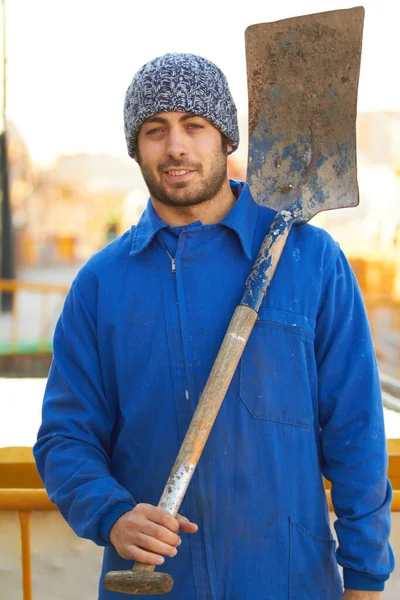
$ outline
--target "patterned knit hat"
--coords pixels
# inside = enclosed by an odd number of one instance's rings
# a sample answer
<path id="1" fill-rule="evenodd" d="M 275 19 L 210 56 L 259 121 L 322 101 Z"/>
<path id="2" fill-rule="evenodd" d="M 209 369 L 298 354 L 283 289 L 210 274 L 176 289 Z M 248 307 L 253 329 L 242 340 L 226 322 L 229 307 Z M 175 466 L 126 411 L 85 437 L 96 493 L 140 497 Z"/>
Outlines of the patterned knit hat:
<path id="1" fill-rule="evenodd" d="M 177 111 L 190 112 L 205 118 L 224 134 L 235 151 L 239 143 L 239 134 L 236 108 L 228 87 L 226 77 L 218 67 L 208 60 L 196 55 L 175 53 L 156 58 L 143 66 L 134 77 L 126 93 L 124 108 L 124 121 L 125 135 L 129 154 L 133 159 L 136 149 L 136 138 L 140 127 L 147 118 L 159 112 Z"/>

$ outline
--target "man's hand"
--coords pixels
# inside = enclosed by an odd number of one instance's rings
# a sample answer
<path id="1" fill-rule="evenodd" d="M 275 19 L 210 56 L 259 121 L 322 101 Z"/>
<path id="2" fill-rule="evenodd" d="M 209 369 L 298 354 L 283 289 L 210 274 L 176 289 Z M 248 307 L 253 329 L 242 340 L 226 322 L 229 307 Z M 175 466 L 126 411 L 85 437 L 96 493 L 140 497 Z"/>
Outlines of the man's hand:
<path id="1" fill-rule="evenodd" d="M 165 561 L 162 555 L 172 557 L 177 554 L 177 547 L 181 542 L 178 532 L 179 530 L 185 533 L 193 533 L 197 531 L 198 526 L 179 514 L 175 519 L 166 510 L 147 504 L 136 504 L 134 509 L 122 515 L 113 526 L 110 533 L 110 540 L 120 556 L 125 559 L 138 561 L 143 563 L 157 565 L 161 564 Z"/>
<path id="2" fill-rule="evenodd" d="M 354 590 L 346 589 L 342 597 L 342 600 L 383 600 L 383 592 L 369 591 Z"/>

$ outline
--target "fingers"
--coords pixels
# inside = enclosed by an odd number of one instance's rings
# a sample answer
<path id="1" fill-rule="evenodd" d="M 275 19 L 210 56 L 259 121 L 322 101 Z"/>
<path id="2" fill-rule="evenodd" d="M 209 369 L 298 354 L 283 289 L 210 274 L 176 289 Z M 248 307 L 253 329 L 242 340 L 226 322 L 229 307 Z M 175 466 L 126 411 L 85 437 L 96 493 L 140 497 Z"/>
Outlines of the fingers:
<path id="1" fill-rule="evenodd" d="M 170 557 L 174 557 L 177 553 L 177 547 L 164 543 L 158 539 L 144 534 L 140 534 L 137 538 L 137 545 L 144 550 L 149 551 L 153 553 Z M 178 545 L 182 544 L 180 539 L 179 539 Z"/>
<path id="2" fill-rule="evenodd" d="M 143 505 L 143 515 L 144 519 L 142 523 L 141 531 L 146 534 L 170 546 L 175 547 L 181 543 L 181 540 L 178 534 L 179 530 L 179 521 L 166 511 L 160 508 L 149 505 Z M 172 555 L 169 552 L 168 555 Z"/>
<path id="3" fill-rule="evenodd" d="M 187 518 L 181 515 L 177 514 L 177 519 L 179 524 L 179 528 L 181 532 L 188 533 L 194 533 L 198 530 L 198 526 L 194 523 L 190 522 Z"/>
<path id="4" fill-rule="evenodd" d="M 140 531 L 148 536 L 150 536 L 159 540 L 164 543 L 174 547 L 180 545 L 180 536 L 163 526 L 157 524 L 152 521 L 148 520 L 144 520 L 140 523 L 141 527 Z"/>
<path id="5" fill-rule="evenodd" d="M 137 537 L 135 545 L 130 545 L 123 549 L 124 555 L 121 557 L 131 560 L 139 561 L 143 563 L 156 565 L 164 562 L 163 556 L 172 557 L 176 556 L 177 552 L 176 548 L 163 543 L 156 539 L 140 533 Z"/>
<path id="6" fill-rule="evenodd" d="M 146 564 L 155 565 L 159 565 L 163 564 L 165 559 L 160 555 L 155 554 L 133 545 L 132 546 L 128 546 L 116 549 L 121 557 L 127 560 L 132 560 L 140 562 Z"/>
<path id="7" fill-rule="evenodd" d="M 148 519 L 168 529 L 173 532 L 177 533 L 179 530 L 179 525 L 178 520 L 169 513 L 163 509 L 146 504 L 142 504 L 143 508 L 143 512 Z"/>
<path id="8" fill-rule="evenodd" d="M 156 565 L 164 562 L 163 556 L 172 557 L 177 554 L 177 548 L 181 543 L 181 539 L 178 534 L 179 530 L 188 533 L 194 533 L 198 529 L 196 524 L 192 523 L 186 518 L 180 515 L 175 518 L 163 509 L 146 504 L 138 504 L 130 511 L 122 515 L 114 525 L 110 533 L 110 540 L 122 558 L 139 561 L 148 564 Z"/>

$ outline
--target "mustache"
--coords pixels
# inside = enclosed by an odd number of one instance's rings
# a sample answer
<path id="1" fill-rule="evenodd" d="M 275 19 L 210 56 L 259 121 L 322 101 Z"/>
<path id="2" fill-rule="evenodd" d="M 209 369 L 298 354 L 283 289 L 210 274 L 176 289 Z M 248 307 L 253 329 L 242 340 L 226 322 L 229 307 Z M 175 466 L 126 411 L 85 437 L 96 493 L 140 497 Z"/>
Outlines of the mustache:
<path id="1" fill-rule="evenodd" d="M 176 160 L 172 159 L 167 162 L 163 163 L 158 166 L 158 171 L 161 172 L 166 171 L 171 168 L 178 168 L 192 170 L 199 170 L 201 166 L 199 163 L 190 163 L 185 160 Z"/>

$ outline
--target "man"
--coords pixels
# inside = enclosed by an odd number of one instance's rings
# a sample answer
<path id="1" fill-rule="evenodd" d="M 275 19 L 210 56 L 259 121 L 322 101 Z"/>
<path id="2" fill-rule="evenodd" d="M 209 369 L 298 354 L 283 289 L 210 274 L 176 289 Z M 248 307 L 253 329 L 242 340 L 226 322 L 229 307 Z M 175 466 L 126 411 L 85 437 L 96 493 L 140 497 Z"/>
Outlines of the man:
<path id="1" fill-rule="evenodd" d="M 241 298 L 244 282 L 273 217 L 273 211 L 255 204 L 247 184 L 228 180 L 227 157 L 239 144 L 236 110 L 225 77 L 214 64 L 191 54 L 170 54 L 149 62 L 136 74 L 127 92 L 125 104 L 125 132 L 130 156 L 138 162 L 151 197 L 138 225 L 93 256 L 75 277 L 55 332 L 54 355 L 43 406 L 43 421 L 34 450 L 38 468 L 50 496 L 75 532 L 105 547 L 102 577 L 109 570 L 130 569 L 133 560 L 160 566 L 175 579 L 170 599 L 205 600 L 378 600 L 394 563 L 388 542 L 391 492 L 386 476 L 385 439 L 379 381 L 369 330 L 360 295 L 345 257 L 326 232 L 308 225 L 295 228 L 291 233 L 256 324 L 185 497 L 177 519 L 156 507 L 235 307 Z M 339 542 L 336 561 L 322 476 L 332 481 L 332 497 L 338 518 L 336 526 Z M 108 600 L 124 596 L 106 591 L 100 582 L 99 599 Z M 337 562 L 344 567 L 344 592 L 338 572 Z"/>

